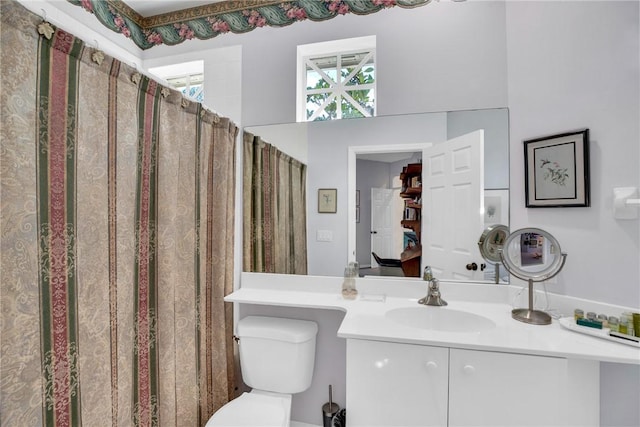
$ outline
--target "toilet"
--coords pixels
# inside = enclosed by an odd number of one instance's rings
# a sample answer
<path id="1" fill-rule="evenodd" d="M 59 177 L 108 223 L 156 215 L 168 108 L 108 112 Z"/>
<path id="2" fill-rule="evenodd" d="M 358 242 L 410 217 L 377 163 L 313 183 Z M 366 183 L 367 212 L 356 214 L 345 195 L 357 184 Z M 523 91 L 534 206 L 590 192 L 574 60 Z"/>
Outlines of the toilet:
<path id="1" fill-rule="evenodd" d="M 245 393 L 220 408 L 208 421 L 205 427 L 289 427 L 292 395 L 307 390 L 311 384 L 315 361 L 315 346 L 318 327 L 315 322 L 302 320 L 257 316 L 248 316 L 239 321 L 237 331 L 241 368 L 244 382 L 252 388 L 251 392 Z"/>

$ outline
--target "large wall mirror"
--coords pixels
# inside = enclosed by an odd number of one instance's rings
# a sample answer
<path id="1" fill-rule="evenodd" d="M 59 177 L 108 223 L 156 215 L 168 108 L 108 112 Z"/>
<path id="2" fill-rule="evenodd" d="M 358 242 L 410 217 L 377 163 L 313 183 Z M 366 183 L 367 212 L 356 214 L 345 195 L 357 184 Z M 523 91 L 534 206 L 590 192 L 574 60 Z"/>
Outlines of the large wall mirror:
<path id="1" fill-rule="evenodd" d="M 474 154 L 481 163 L 482 173 L 481 186 L 483 211 L 473 212 L 482 218 L 477 231 L 462 223 L 456 229 L 459 235 L 439 236 L 453 241 L 455 246 L 464 234 L 469 242 L 476 242 L 487 224 L 509 224 L 509 124 L 508 109 L 495 109 L 424 113 L 333 121 L 282 124 L 246 127 L 244 131 L 259 136 L 266 142 L 307 165 L 306 196 L 307 273 L 313 275 L 341 276 L 347 262 L 357 260 L 366 274 L 403 275 L 392 268 L 381 269 L 371 252 L 384 259 L 400 259 L 400 254 L 415 238 L 415 232 L 400 225 L 405 214 L 405 199 L 400 196 L 403 190 L 400 175 L 406 165 L 423 163 L 424 147 L 437 147 L 475 131 L 482 130 L 483 147 L 482 152 Z M 485 264 L 475 246 L 475 252 L 469 262 L 468 274 L 446 273 L 442 279 L 494 280 L 493 266 Z M 337 189 L 336 213 L 318 213 L 318 189 Z M 392 244 L 378 245 L 377 240 L 381 205 L 392 216 L 386 219 L 391 225 Z M 435 239 L 440 227 L 425 234 L 426 226 L 419 235 L 423 245 L 431 237 Z M 452 217 L 453 212 L 448 212 L 443 205 L 439 218 Z M 430 264 L 425 258 L 420 267 Z M 458 206 L 455 211 L 463 210 L 465 206 Z M 439 203 L 432 203 L 432 208 L 436 208 Z"/>

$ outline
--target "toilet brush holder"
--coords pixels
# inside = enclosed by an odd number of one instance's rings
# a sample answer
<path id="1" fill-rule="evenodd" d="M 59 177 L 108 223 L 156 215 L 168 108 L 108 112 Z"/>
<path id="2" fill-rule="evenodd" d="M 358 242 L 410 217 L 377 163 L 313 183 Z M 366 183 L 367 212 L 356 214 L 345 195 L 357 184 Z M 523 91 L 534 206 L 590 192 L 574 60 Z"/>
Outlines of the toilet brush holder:
<path id="1" fill-rule="evenodd" d="M 333 402 L 332 393 L 332 387 L 333 386 L 329 385 L 329 402 L 325 403 L 322 407 L 323 423 L 323 427 L 332 427 L 333 423 L 333 417 L 337 414 L 340 409 L 339 405 Z"/>

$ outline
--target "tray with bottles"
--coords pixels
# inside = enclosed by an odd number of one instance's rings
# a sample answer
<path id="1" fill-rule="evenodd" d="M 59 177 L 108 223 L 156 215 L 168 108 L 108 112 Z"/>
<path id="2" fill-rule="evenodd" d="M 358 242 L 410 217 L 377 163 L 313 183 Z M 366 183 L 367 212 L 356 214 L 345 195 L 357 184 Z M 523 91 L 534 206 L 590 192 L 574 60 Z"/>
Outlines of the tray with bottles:
<path id="1" fill-rule="evenodd" d="M 640 338 L 638 337 L 613 331 L 608 328 L 594 328 L 586 326 L 578 325 L 574 317 L 564 317 L 559 319 L 560 326 L 572 331 L 620 343 L 640 348 Z"/>

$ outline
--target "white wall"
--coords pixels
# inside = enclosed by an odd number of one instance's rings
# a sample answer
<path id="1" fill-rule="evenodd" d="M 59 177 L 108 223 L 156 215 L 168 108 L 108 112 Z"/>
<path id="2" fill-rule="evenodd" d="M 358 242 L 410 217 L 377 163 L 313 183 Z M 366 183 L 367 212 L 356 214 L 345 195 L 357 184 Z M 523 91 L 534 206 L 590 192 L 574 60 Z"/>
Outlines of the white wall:
<path id="1" fill-rule="evenodd" d="M 260 136 L 262 140 L 276 147 L 281 151 L 303 163 L 308 165 L 308 144 L 307 140 L 308 126 L 307 122 L 299 122 L 297 123 L 291 123 L 283 125 L 265 125 L 257 127 L 245 127 L 244 131 Z"/>
<path id="2" fill-rule="evenodd" d="M 501 2 L 468 2 L 464 4 L 442 1 L 422 7 L 407 9 L 396 7 L 376 14 L 361 16 L 351 14 L 320 22 L 305 21 L 281 28 L 263 28 L 244 34 L 226 34 L 207 41 L 191 40 L 176 46 L 157 46 L 143 52 L 143 57 L 147 63 L 180 53 L 192 54 L 207 49 L 242 45 L 242 123 L 247 126 L 295 122 L 296 45 L 377 34 L 377 62 L 378 84 L 379 115 L 418 112 L 505 107 L 507 99 L 506 71 L 505 5 Z"/>
<path id="3" fill-rule="evenodd" d="M 511 227 L 538 226 L 551 232 L 560 242 L 568 257 L 567 263 L 556 284 L 549 286 L 554 292 L 617 304 L 628 304 L 640 308 L 640 238 L 639 221 L 623 221 L 612 219 L 612 188 L 618 186 L 640 186 L 640 139 L 639 2 L 508 2 L 507 7 L 508 91 L 509 97 L 511 149 L 510 175 Z M 524 160 L 522 140 L 584 127 L 590 128 L 591 144 L 591 208 L 525 209 L 524 204 Z M 640 426 L 640 412 L 637 407 L 617 403 L 622 396 L 640 396 L 640 369 L 636 366 L 601 365 L 601 426 Z"/>
<path id="4" fill-rule="evenodd" d="M 612 189 L 617 186 L 640 186 L 639 150 L 640 146 L 640 94 L 638 2 L 508 2 L 507 7 L 508 78 L 511 142 L 511 207 L 512 229 L 527 226 L 540 226 L 555 236 L 568 256 L 565 268 L 552 288 L 554 292 L 617 304 L 630 304 L 640 308 L 640 238 L 639 221 L 615 220 L 612 215 Z M 522 140 L 585 127 L 590 129 L 591 147 L 591 207 L 583 208 L 525 209 L 523 179 L 525 167 Z"/>
<path id="5" fill-rule="evenodd" d="M 231 118 L 235 122 L 239 124 L 241 119 L 242 109 L 239 95 L 242 91 L 241 73 L 242 69 L 242 46 L 232 46 L 201 50 L 196 52 L 179 53 L 159 58 L 152 58 L 142 61 L 145 69 L 200 60 L 204 62 L 204 105 L 221 115 Z"/>

